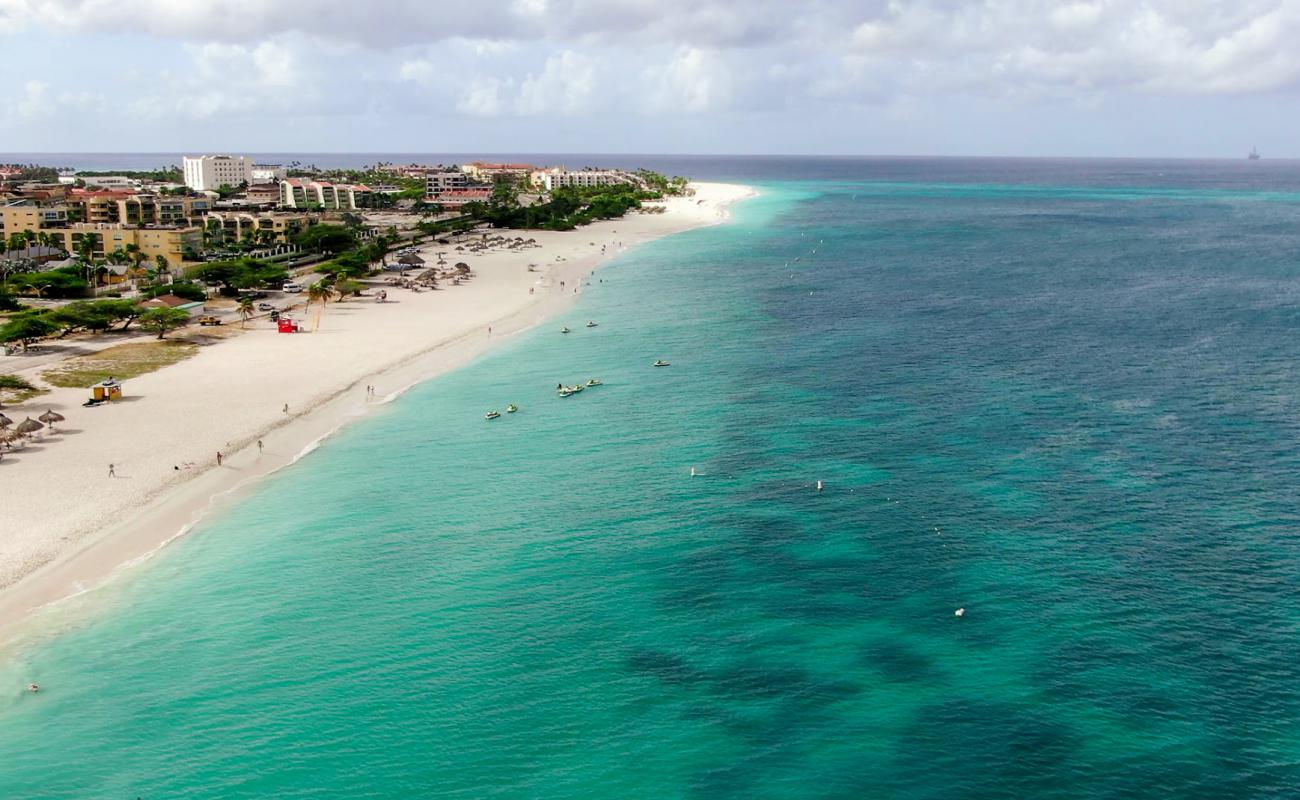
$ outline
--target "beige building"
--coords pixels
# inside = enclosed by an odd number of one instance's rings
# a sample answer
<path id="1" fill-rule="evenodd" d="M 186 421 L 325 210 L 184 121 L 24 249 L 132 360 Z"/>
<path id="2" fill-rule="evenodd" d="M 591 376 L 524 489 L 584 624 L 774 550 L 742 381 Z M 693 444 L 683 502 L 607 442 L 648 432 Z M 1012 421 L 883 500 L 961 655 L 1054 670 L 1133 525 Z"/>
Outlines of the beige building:
<path id="1" fill-rule="evenodd" d="M 531 183 L 538 188 L 548 192 L 557 188 L 566 187 L 586 188 L 636 182 L 635 176 L 618 170 L 567 170 L 562 167 L 531 172 Z"/>
<path id="2" fill-rule="evenodd" d="M 281 196 L 280 205 L 286 208 L 314 208 L 324 210 L 355 210 L 366 206 L 363 198 L 371 194 L 371 188 L 362 185 L 336 184 L 328 182 L 291 178 L 280 183 Z"/>
<path id="3" fill-rule="evenodd" d="M 136 225 L 184 226 L 200 223 L 202 217 L 211 209 L 212 201 L 205 197 L 197 198 L 105 191 L 94 192 L 74 191 L 67 200 L 70 220 L 93 223 L 122 223 Z"/>
<path id="4" fill-rule="evenodd" d="M 533 165 L 518 163 L 494 163 L 475 161 L 461 165 L 461 171 L 476 181 L 488 183 L 511 179 L 518 183 L 526 182 L 531 174 L 538 169 Z"/>
<path id="5" fill-rule="evenodd" d="M 244 241 L 247 236 L 253 236 L 260 244 L 287 243 L 294 234 L 320 222 L 319 217 L 305 213 L 278 212 L 221 211 L 208 214 L 206 219 L 210 225 L 213 221 L 219 224 L 227 239 L 231 241 Z"/>
<path id="6" fill-rule="evenodd" d="M 81 240 L 88 238 L 94 243 L 93 258 L 101 258 L 116 250 L 127 250 L 129 245 L 138 248 L 144 259 L 152 262 L 159 255 L 163 256 L 172 268 L 180 267 L 187 251 L 198 252 L 202 247 L 202 228 L 190 225 L 176 226 L 142 226 L 138 224 L 75 222 L 69 220 L 69 210 L 66 206 L 44 207 L 32 205 L 11 205 L 0 208 L 0 229 L 6 237 L 20 231 L 36 231 L 54 236 L 65 251 L 76 255 Z"/>

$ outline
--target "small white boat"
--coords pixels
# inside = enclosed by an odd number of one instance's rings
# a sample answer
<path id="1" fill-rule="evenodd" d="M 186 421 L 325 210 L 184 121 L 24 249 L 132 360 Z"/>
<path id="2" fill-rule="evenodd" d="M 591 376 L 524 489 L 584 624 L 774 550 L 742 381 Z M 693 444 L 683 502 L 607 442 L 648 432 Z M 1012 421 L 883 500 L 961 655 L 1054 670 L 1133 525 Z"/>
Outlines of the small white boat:
<path id="1" fill-rule="evenodd" d="M 587 328 L 592 328 L 597 327 L 597 323 L 593 321 L 589 321 L 586 325 Z"/>
<path id="2" fill-rule="evenodd" d="M 568 397 L 574 393 L 569 387 L 565 387 L 558 390 L 557 392 L 560 397 Z"/>
<path id="3" fill-rule="evenodd" d="M 570 333 L 570 329 L 566 326 L 561 328 L 560 333 L 565 334 Z"/>
<path id="4" fill-rule="evenodd" d="M 514 413 L 518 411 L 518 406 L 512 403 L 506 406 L 506 413 Z"/>
<path id="5" fill-rule="evenodd" d="M 485 419 L 490 420 L 498 418 L 502 415 L 500 412 L 493 410 L 485 413 Z"/>
<path id="6" fill-rule="evenodd" d="M 570 387 L 569 387 L 571 392 L 578 393 L 584 390 L 584 385 L 580 383 Z"/>
<path id="7" fill-rule="evenodd" d="M 602 380 L 593 378 L 589 379 L 586 385 L 589 387 L 602 385 Z"/>
<path id="8" fill-rule="evenodd" d="M 652 366 L 657 367 L 666 367 L 672 365 L 668 362 L 663 360 L 656 360 Z"/>

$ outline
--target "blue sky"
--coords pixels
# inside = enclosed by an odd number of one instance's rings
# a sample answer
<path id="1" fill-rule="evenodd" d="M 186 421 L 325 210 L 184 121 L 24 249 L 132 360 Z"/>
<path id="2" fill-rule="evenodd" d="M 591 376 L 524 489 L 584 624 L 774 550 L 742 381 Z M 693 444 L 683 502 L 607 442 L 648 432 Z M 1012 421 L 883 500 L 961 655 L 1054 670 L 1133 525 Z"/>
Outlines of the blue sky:
<path id="1" fill-rule="evenodd" d="M 1254 144 L 1271 157 L 1300 157 L 1294 134 L 1300 114 L 1300 0 L 968 0 L 801 0 L 479 0 L 475 3 L 401 0 L 0 0 L 0 43 L 6 80 L 0 83 L 0 140 L 5 151 L 292 151 L 786 153 L 1240 157 Z"/>

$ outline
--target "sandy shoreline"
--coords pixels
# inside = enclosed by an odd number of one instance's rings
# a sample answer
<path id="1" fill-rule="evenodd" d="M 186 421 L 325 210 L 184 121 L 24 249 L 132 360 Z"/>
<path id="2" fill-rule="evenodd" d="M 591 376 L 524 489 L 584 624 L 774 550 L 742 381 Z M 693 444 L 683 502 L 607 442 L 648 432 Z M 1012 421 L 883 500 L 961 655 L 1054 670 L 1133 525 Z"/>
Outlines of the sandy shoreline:
<path id="1" fill-rule="evenodd" d="M 467 260 L 477 276 L 465 285 L 417 293 L 390 287 L 388 304 L 362 297 L 326 307 L 317 333 L 277 335 L 265 320 L 250 323 L 248 333 L 204 348 L 195 357 L 129 381 L 124 402 L 101 408 L 81 408 L 86 389 L 58 389 L 6 413 L 32 417 L 49 407 L 67 416 L 66 432 L 6 457 L 0 468 L 0 491 L 6 499 L 0 536 L 0 641 L 13 638 L 34 610 L 102 584 L 120 570 L 146 559 L 208 514 L 234 500 L 264 476 L 293 463 L 342 426 L 377 409 L 412 386 L 468 362 L 492 346 L 547 319 L 572 303 L 583 276 L 631 247 L 676 232 L 725 221 L 729 205 L 754 193 L 742 185 L 699 183 L 694 197 L 669 199 L 666 214 L 634 214 L 569 232 L 527 232 L 541 248 L 472 256 L 431 245 L 422 252 L 431 264 L 442 249 L 450 261 Z M 365 386 L 376 386 L 376 399 L 366 398 Z M 214 465 L 217 450 L 226 454 L 221 467 Z M 107 477 L 108 464 L 115 464 L 116 478 Z M 194 469 L 172 468 L 193 461 Z"/>

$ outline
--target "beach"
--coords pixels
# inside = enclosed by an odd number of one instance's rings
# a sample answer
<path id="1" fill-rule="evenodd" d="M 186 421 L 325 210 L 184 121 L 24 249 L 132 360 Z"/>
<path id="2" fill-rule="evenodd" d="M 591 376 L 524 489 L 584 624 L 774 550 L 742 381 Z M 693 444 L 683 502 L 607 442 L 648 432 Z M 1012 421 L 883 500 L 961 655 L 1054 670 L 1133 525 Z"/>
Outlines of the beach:
<path id="1" fill-rule="evenodd" d="M 119 569 L 149 556 L 255 480 L 299 459 L 344 424 L 376 410 L 414 384 L 466 363 L 498 342 L 556 316 L 577 296 L 583 281 L 604 262 L 654 238 L 726 220 L 727 206 L 754 193 L 750 188 L 734 184 L 698 183 L 693 196 L 666 199 L 664 214 L 639 213 L 566 232 L 508 231 L 536 239 L 539 248 L 465 255 L 445 246 L 425 245 L 420 253 L 431 266 L 442 250 L 449 264 L 465 260 L 476 275 L 462 285 L 417 292 L 377 283 L 363 296 L 296 313 L 306 331 L 283 336 L 264 318 L 249 322 L 247 331 L 201 349 L 194 357 L 127 381 L 122 401 L 83 409 L 88 389 L 56 389 L 5 413 L 34 417 L 50 408 L 68 417 L 55 431 L 0 463 L 0 482 L 6 499 L 0 554 L 0 625 L 10 625 L 40 606 L 96 586 Z M 388 302 L 376 302 L 378 288 L 387 289 Z"/>

